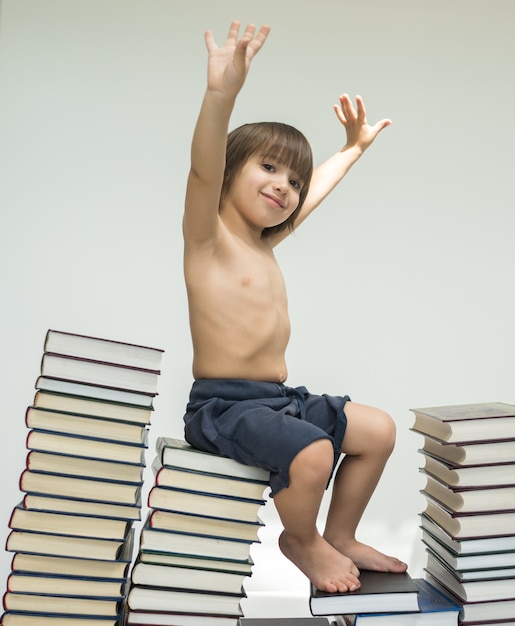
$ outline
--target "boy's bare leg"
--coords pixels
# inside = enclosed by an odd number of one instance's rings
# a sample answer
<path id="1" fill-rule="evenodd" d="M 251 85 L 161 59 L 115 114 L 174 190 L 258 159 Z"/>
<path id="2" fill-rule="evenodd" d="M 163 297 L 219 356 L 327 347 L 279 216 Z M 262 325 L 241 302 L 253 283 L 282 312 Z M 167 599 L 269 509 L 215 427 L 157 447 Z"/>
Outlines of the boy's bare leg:
<path id="1" fill-rule="evenodd" d="M 281 490 L 275 495 L 274 501 L 284 527 L 279 542 L 281 550 L 314 584 L 317 588 L 331 592 L 354 590 L 359 587 L 358 570 L 349 558 L 345 556 L 326 541 L 317 530 L 316 522 L 321 502 L 332 468 L 334 456 L 332 444 L 327 438 L 314 442 L 302 450 L 294 459 L 290 466 L 288 487 Z"/>
<path id="2" fill-rule="evenodd" d="M 402 572 L 407 569 L 407 565 L 396 558 L 388 556 L 367 545 L 358 542 L 355 537 L 356 528 L 380 478 L 385 465 L 393 449 L 395 441 L 395 424 L 389 415 L 380 410 L 351 402 L 345 405 L 345 413 L 347 417 L 347 427 L 341 452 L 346 454 L 335 476 L 331 501 L 324 534 L 325 539 L 336 549 L 350 558 L 359 568 L 383 571 Z"/>

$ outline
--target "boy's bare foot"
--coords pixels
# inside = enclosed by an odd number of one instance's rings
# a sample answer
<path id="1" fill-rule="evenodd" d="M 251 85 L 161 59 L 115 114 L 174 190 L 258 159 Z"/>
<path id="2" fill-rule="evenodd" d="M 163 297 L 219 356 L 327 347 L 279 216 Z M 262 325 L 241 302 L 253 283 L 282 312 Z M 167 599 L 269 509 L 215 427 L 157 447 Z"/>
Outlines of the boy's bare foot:
<path id="1" fill-rule="evenodd" d="M 401 573 L 407 570 L 407 564 L 394 557 L 389 556 L 382 553 L 372 547 L 355 540 L 344 542 L 332 542 L 328 540 L 333 547 L 353 561 L 357 567 L 364 569 L 397 573 Z"/>
<path id="2" fill-rule="evenodd" d="M 320 535 L 316 534 L 313 540 L 305 545 L 283 531 L 279 538 L 279 546 L 284 555 L 296 565 L 309 579 L 317 589 L 333 593 L 357 590 L 360 585 L 359 578 L 359 570 L 349 558 L 341 553 L 332 546 Z"/>

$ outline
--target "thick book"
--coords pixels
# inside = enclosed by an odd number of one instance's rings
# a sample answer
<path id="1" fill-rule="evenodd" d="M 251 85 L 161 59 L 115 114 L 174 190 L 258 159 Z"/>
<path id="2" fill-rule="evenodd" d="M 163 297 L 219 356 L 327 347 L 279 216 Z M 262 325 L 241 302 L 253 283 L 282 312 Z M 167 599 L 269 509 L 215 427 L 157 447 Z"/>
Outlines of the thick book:
<path id="1" fill-rule="evenodd" d="M 140 407 L 152 408 L 154 397 L 158 393 L 144 393 L 119 389 L 103 386 L 93 385 L 43 376 L 39 376 L 36 381 L 35 388 L 49 393 L 54 393 L 74 396 L 86 399 L 95 399 L 105 401 L 132 405 Z"/>
<path id="2" fill-rule="evenodd" d="M 92 437 L 109 441 L 129 443 L 142 446 L 147 445 L 148 431 L 145 426 L 126 422 L 96 418 L 31 407 L 27 408 L 25 420 L 26 426 L 30 429 L 49 431 L 56 433 L 65 433 L 76 436 Z"/>
<path id="3" fill-rule="evenodd" d="M 425 570 L 440 582 L 445 588 L 464 602 L 478 602 L 502 600 L 515 600 L 515 577 L 508 578 L 486 579 L 467 581 L 459 580 L 453 570 L 445 565 L 442 561 L 428 553 Z"/>
<path id="4" fill-rule="evenodd" d="M 515 600 L 499 600 L 479 602 L 463 602 L 456 597 L 456 601 L 461 605 L 460 625 L 465 624 L 477 626 L 489 626 L 491 622 L 502 621 L 508 622 L 504 626 L 511 626 L 515 613 Z M 426 579 L 436 588 L 442 591 L 443 594 L 454 596 L 440 581 L 428 572 L 426 572 Z"/>
<path id="5" fill-rule="evenodd" d="M 114 519 L 107 517 L 98 517 L 61 512 L 51 512 L 27 509 L 19 505 L 13 509 L 9 522 L 9 528 L 15 530 L 62 535 L 71 535 L 79 537 L 85 537 L 111 539 L 124 539 L 131 527 L 132 521 L 120 519 Z"/>
<path id="6" fill-rule="evenodd" d="M 421 470 L 433 475 L 450 486 L 457 487 L 470 487 L 515 486 L 515 462 L 503 464 L 475 465 L 462 466 L 449 463 L 432 456 L 426 453 L 423 453 L 424 464 Z"/>
<path id="7" fill-rule="evenodd" d="M 2 626 L 124 626 L 124 621 L 123 616 L 117 617 L 113 617 L 89 616 L 85 619 L 82 615 L 77 615 L 35 614 L 31 612 L 23 613 L 6 612 L 2 617 Z"/>
<path id="8" fill-rule="evenodd" d="M 251 522 L 221 519 L 199 515 L 194 515 L 187 513 L 179 513 L 155 509 L 149 513 L 148 522 L 151 528 L 163 530 L 174 530 L 180 532 L 188 532 L 192 534 L 207 535 L 214 535 L 219 537 L 240 539 L 255 542 L 259 541 L 258 533 L 263 524 L 259 518 L 255 521 Z"/>
<path id="9" fill-rule="evenodd" d="M 140 549 L 138 556 L 139 560 L 143 562 L 165 565 L 217 571 L 222 571 L 238 573 L 243 573 L 247 576 L 250 576 L 252 572 L 253 562 L 251 555 L 244 561 L 238 561 L 224 558 L 220 559 L 214 558 L 208 558 L 192 555 L 177 554 L 159 551 Z"/>
<path id="10" fill-rule="evenodd" d="M 427 530 L 422 529 L 422 540 L 424 545 L 430 549 L 450 567 L 457 572 L 493 570 L 500 568 L 515 568 L 515 550 L 484 553 L 458 554 L 452 550 L 443 543 L 434 535 Z"/>
<path id="11" fill-rule="evenodd" d="M 144 466 L 140 464 L 129 464 L 116 461 L 110 461 L 71 456 L 61 453 L 57 454 L 37 451 L 30 451 L 26 458 L 26 466 L 27 470 L 87 478 L 97 478 L 112 481 L 136 484 L 142 484 Z"/>
<path id="12" fill-rule="evenodd" d="M 515 551 L 515 534 L 502 535 L 496 536 L 464 538 L 453 536 L 452 534 L 445 531 L 439 524 L 423 513 L 420 515 L 421 524 L 421 528 L 429 532 L 453 552 L 460 555 L 488 553 L 492 553 L 504 551 Z"/>
<path id="13" fill-rule="evenodd" d="M 53 556 L 66 556 L 76 558 L 84 558 L 108 560 L 117 560 L 123 552 L 126 540 L 122 540 L 80 537 L 13 530 L 7 536 L 6 547 L 7 552 L 17 552 Z"/>
<path id="14" fill-rule="evenodd" d="M 233 616 L 241 617 L 241 610 L 240 605 L 242 594 L 218 594 L 165 589 L 158 589 L 150 587 L 132 586 L 127 597 L 127 603 L 129 610 L 161 611 L 184 613 L 194 612 L 199 614 Z"/>
<path id="15" fill-rule="evenodd" d="M 515 439 L 507 441 L 486 441 L 474 443 L 445 443 L 426 435 L 424 438 L 424 443 L 420 452 L 429 454 L 442 460 L 452 465 L 462 466 L 509 463 L 513 463 L 515 456 Z"/>
<path id="16" fill-rule="evenodd" d="M 163 350 L 146 346 L 80 334 L 49 329 L 46 334 L 44 344 L 44 351 L 120 364 L 151 369 L 159 369 L 162 361 Z"/>
<path id="17" fill-rule="evenodd" d="M 40 370 L 42 376 L 99 386 L 109 387 L 141 393 L 156 394 L 158 379 L 160 372 L 156 370 L 147 369 L 84 358 L 46 352 L 42 355 Z"/>
<path id="18" fill-rule="evenodd" d="M 428 435 L 446 442 L 464 442 L 504 440 L 515 438 L 515 405 L 498 402 L 480 403 L 431 407 L 411 409 L 415 416 L 415 421 L 412 427 L 414 431 L 424 435 Z"/>
<path id="19" fill-rule="evenodd" d="M 167 531 L 152 529 L 146 523 L 141 531 L 140 542 L 140 549 L 188 555 L 194 555 L 206 558 L 219 558 L 232 559 L 238 561 L 244 561 L 248 559 L 252 542 L 229 538 L 222 538 L 214 536 L 206 536 L 194 535 L 172 531 Z"/>
<path id="20" fill-rule="evenodd" d="M 456 538 L 476 538 L 513 535 L 515 527 L 515 511 L 500 511 L 493 513 L 480 513 L 474 514 L 458 512 L 453 512 L 426 494 L 426 507 L 424 514 L 430 518 L 446 532 Z"/>
<path id="21" fill-rule="evenodd" d="M 98 399 L 86 399 L 75 396 L 41 391 L 37 391 L 34 397 L 33 405 L 38 408 L 44 408 L 51 410 L 106 419 L 112 419 L 137 423 L 146 425 L 150 424 L 153 407 L 142 407 L 114 402 L 103 401 Z"/>
<path id="22" fill-rule="evenodd" d="M 118 618 L 121 610 L 123 598 L 92 598 L 36 594 L 31 594 L 6 592 L 3 598 L 3 603 L 5 611 L 19 611 L 35 613 L 40 612 L 48 614 L 75 615 L 85 615 L 102 616 Z M 37 624 L 36 618 L 33 617 L 33 624 Z"/>
<path id="23" fill-rule="evenodd" d="M 242 573 L 234 573 L 219 571 L 197 569 L 174 566 L 152 564 L 137 560 L 131 572 L 131 580 L 134 585 L 148 586 L 158 588 L 170 588 L 194 590 L 201 590 L 205 592 L 214 592 L 238 594 L 242 592 L 243 582 L 246 576 Z"/>
<path id="24" fill-rule="evenodd" d="M 137 503 L 131 505 L 117 504 L 70 498 L 60 498 L 49 495 L 29 494 L 25 494 L 22 501 L 23 508 L 32 510 L 83 515 L 87 515 L 95 517 L 106 517 L 117 519 L 137 521 L 141 519 L 141 503 L 139 499 Z"/>
<path id="25" fill-rule="evenodd" d="M 360 577 L 361 586 L 357 590 L 338 593 L 331 593 L 319 590 L 310 582 L 309 606 L 312 614 L 316 616 L 356 613 L 401 612 L 415 612 L 419 611 L 418 597 L 419 591 L 417 586 L 411 577 L 407 572 L 397 573 L 361 570 Z"/>
<path id="26" fill-rule="evenodd" d="M 151 466 L 155 477 L 155 485 L 211 494 L 216 494 L 228 497 L 235 497 L 259 500 L 263 500 L 264 491 L 268 484 L 267 482 L 258 482 L 246 479 L 239 479 L 221 476 L 195 470 L 163 466 L 157 456 Z"/>
<path id="27" fill-rule="evenodd" d="M 430 547 L 426 546 L 427 559 L 427 563 L 434 560 L 438 561 L 440 565 L 449 570 L 450 570 L 458 581 L 463 582 L 486 580 L 505 579 L 509 578 L 514 580 L 515 576 L 515 567 L 483 568 L 471 570 L 458 570 L 453 567 L 436 552 L 431 549 Z"/>
<path id="28" fill-rule="evenodd" d="M 477 513 L 503 511 L 513 511 L 515 508 L 515 486 L 470 488 L 464 487 L 451 487 L 427 473 L 426 478 L 426 483 L 421 493 L 432 498 L 437 501 L 452 512 Z"/>
<path id="29" fill-rule="evenodd" d="M 30 430 L 27 436 L 26 443 L 27 449 L 45 452 L 60 453 L 64 450 L 72 456 L 102 460 L 116 461 L 141 465 L 145 465 L 145 447 L 144 442 L 130 443 L 122 443 L 118 441 L 108 441 L 91 437 L 81 436 L 75 436 L 71 434 L 39 430 Z"/>
<path id="30" fill-rule="evenodd" d="M 213 615 L 193 613 L 178 613 L 170 611 L 161 612 L 153 611 L 131 611 L 127 615 L 127 619 L 126 624 L 132 626 L 240 626 L 239 618 L 237 616 Z"/>
<path id="31" fill-rule="evenodd" d="M 419 590 L 418 597 L 420 612 L 410 613 L 381 613 L 377 614 L 361 613 L 341 616 L 337 620 L 337 624 L 343 626 L 381 626 L 390 624 L 394 626 L 457 626 L 461 606 L 449 595 L 444 594 L 424 579 L 419 578 L 413 579 Z"/>
<path id="32" fill-rule="evenodd" d="M 20 477 L 19 486 L 21 491 L 36 494 L 44 494 L 57 497 L 82 498 L 88 500 L 125 504 L 134 504 L 139 501 L 142 486 L 125 483 L 113 482 L 97 479 L 88 479 L 24 470 Z"/>
<path id="33" fill-rule="evenodd" d="M 127 551 L 117 560 L 107 560 L 52 556 L 22 553 L 18 552 L 14 556 L 11 563 L 11 571 L 52 576 L 65 576 L 71 578 L 96 578 L 102 580 L 116 580 L 121 581 L 126 580 L 132 555 Z"/>
<path id="34" fill-rule="evenodd" d="M 166 487 L 153 486 L 149 492 L 148 503 L 149 508 L 154 508 L 166 511 L 171 511 L 201 515 L 223 519 L 243 521 L 257 521 L 259 509 L 265 504 L 265 500 L 253 500 L 233 497 L 229 498 L 218 495 L 211 495 Z"/>
<path id="35" fill-rule="evenodd" d="M 156 452 L 162 464 L 180 468 L 188 469 L 226 476 L 252 480 L 265 483 L 269 482 L 269 473 L 261 468 L 242 464 L 232 459 L 201 451 L 194 448 L 183 440 L 166 437 L 159 437 L 156 442 Z"/>
<path id="36" fill-rule="evenodd" d="M 16 572 L 12 572 L 8 577 L 6 587 L 8 592 L 26 594 L 40 594 L 56 596 L 77 596 L 95 598 L 101 597 L 119 599 L 123 596 L 127 581 L 100 580 L 84 578 L 72 578 L 58 575 L 50 576 Z"/>

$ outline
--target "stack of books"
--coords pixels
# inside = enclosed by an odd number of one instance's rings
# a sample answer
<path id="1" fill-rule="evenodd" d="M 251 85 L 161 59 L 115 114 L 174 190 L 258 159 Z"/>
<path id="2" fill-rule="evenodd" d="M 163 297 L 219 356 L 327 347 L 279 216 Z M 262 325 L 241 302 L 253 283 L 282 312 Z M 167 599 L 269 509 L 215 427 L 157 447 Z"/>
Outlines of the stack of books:
<path id="1" fill-rule="evenodd" d="M 12 512 L 6 549 L 14 554 L 3 602 L 2 626 L 65 626 L 86 623 L 90 626 L 113 626 L 121 624 L 134 543 L 134 521 L 141 519 L 141 489 L 148 432 L 163 350 L 49 329 L 44 340 L 44 351 L 33 404 L 26 410 L 26 424 L 28 428 L 26 469 L 21 474 L 19 484 L 24 497 Z"/>
<path id="2" fill-rule="evenodd" d="M 245 578 L 251 575 L 252 561 L 250 554 L 251 544 L 259 542 L 258 532 L 262 524 L 259 517 L 259 510 L 264 504 L 264 493 L 268 486 L 269 474 L 260 468 L 242 465 L 234 460 L 196 450 L 183 441 L 160 436 L 156 442 L 156 454 L 153 464 L 155 480 L 148 497 L 148 516 L 142 529 L 138 554 L 131 575 L 131 584 L 128 596 L 127 624 L 134 626 L 150 625 L 175 626 L 236 626 L 242 613 L 240 603 L 245 594 L 243 583 Z"/>
<path id="3" fill-rule="evenodd" d="M 426 579 L 443 591 L 454 596 L 462 607 L 461 624 L 484 623 L 495 624 L 515 622 L 515 405 L 494 402 L 413 409 L 415 420 L 412 430 L 424 436 L 424 443 L 420 451 L 424 461 L 420 471 L 425 475 L 426 483 L 422 492 L 426 500 L 426 507 L 421 516 L 422 538 L 427 552 Z"/>

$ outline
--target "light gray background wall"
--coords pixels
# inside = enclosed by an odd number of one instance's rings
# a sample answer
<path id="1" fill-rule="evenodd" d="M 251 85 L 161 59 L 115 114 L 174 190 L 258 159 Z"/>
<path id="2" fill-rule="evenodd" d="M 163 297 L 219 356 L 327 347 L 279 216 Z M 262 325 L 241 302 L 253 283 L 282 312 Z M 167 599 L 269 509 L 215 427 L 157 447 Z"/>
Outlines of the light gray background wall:
<path id="1" fill-rule="evenodd" d="M 349 393 L 354 400 L 386 408 L 396 418 L 398 445 L 365 517 L 364 527 L 381 528 L 387 538 L 405 527 L 416 528 L 423 503 L 417 449 L 422 441 L 412 432 L 409 407 L 494 400 L 515 403 L 513 364 L 515 302 L 513 246 L 514 36 L 515 5 L 509 0 L 319 0 L 315 3 L 267 0 L 259 2 L 192 0 L 186 3 L 169 0 L 3 0 L 1 5 L 0 74 L 1 339 L 0 378 L 2 387 L 1 454 L 3 539 L 11 510 L 21 497 L 17 484 L 26 457 L 24 414 L 33 397 L 45 333 L 48 327 L 152 345 L 166 350 L 151 437 L 182 434 L 182 413 L 191 381 L 186 302 L 182 279 L 180 223 L 191 135 L 204 87 L 206 58 L 202 33 L 210 27 L 221 42 L 232 18 L 272 25 L 270 38 L 255 62 L 232 119 L 233 124 L 266 119 L 283 120 L 298 126 L 311 140 L 317 162 L 339 149 L 345 137 L 331 109 L 341 91 L 364 96 L 371 122 L 387 116 L 394 121 L 319 211 L 278 252 L 289 288 L 293 334 L 289 350 L 290 384 L 305 384 L 315 392 Z M 2 578 L 10 571 L 10 555 L 3 553 L 0 561 Z"/>

